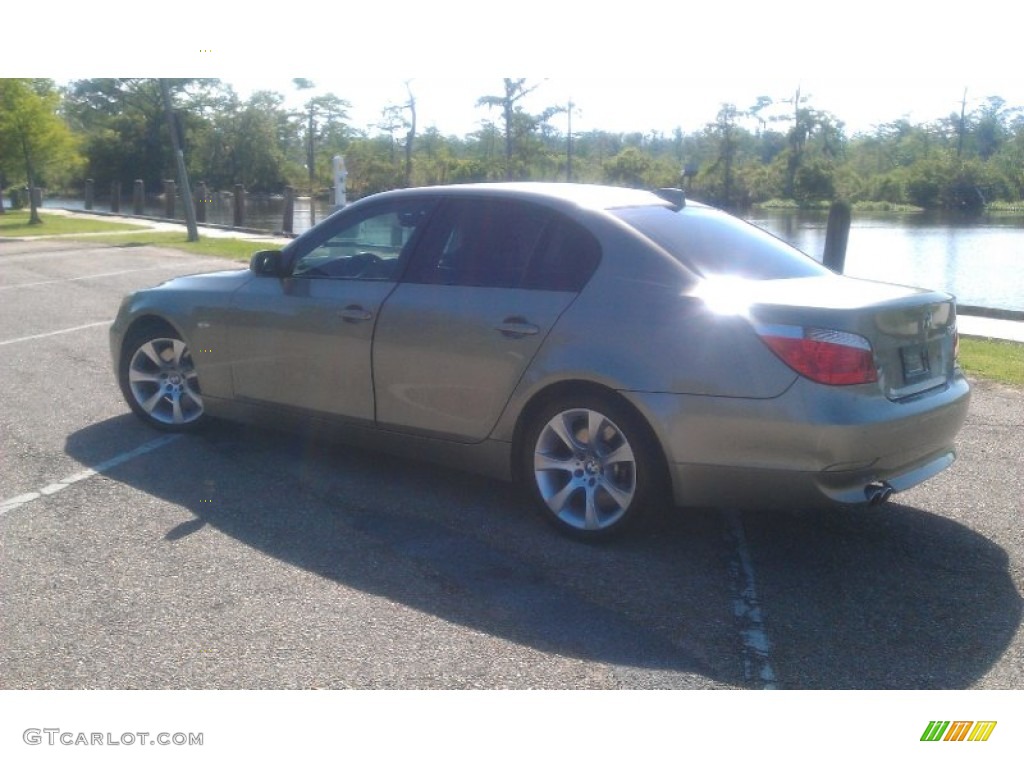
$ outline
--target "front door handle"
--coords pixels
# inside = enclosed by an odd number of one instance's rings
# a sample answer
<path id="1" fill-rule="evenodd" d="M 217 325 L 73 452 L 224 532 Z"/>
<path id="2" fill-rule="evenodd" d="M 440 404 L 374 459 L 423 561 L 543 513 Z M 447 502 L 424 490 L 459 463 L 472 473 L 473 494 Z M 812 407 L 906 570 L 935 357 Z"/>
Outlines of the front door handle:
<path id="1" fill-rule="evenodd" d="M 536 325 L 530 323 L 524 318 L 515 316 L 507 318 L 495 328 L 503 335 L 512 338 L 517 338 L 539 334 L 540 328 Z"/>
<path id="2" fill-rule="evenodd" d="M 350 305 L 339 311 L 338 316 L 346 322 L 355 323 L 364 322 L 372 318 L 372 314 L 359 305 Z"/>

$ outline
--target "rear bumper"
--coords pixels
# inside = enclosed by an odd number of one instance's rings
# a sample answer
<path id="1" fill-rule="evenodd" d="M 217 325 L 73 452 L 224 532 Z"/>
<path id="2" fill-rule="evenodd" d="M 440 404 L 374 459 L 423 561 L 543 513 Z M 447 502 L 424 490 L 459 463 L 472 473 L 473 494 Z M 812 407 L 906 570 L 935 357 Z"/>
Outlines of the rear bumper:
<path id="1" fill-rule="evenodd" d="M 833 504 L 863 504 L 868 502 L 867 488 L 874 483 L 887 483 L 896 492 L 903 491 L 929 479 L 950 466 L 955 459 L 955 451 L 950 450 L 901 469 L 884 471 L 826 472 L 817 473 L 775 469 L 684 464 L 671 464 L 675 504 L 682 506 L 731 507 L 768 509 L 798 506 L 819 506 Z"/>
<path id="2" fill-rule="evenodd" d="M 649 419 L 663 448 L 672 481 L 675 503 L 687 506 L 718 506 L 767 507 L 798 504 L 864 503 L 867 484 L 884 481 L 897 491 L 905 490 L 941 472 L 955 461 L 954 440 L 966 417 L 970 396 L 968 383 L 959 372 L 947 386 L 901 402 L 886 401 L 871 384 L 860 387 L 829 387 L 800 379 L 780 397 L 762 400 L 640 393 L 624 393 Z"/>

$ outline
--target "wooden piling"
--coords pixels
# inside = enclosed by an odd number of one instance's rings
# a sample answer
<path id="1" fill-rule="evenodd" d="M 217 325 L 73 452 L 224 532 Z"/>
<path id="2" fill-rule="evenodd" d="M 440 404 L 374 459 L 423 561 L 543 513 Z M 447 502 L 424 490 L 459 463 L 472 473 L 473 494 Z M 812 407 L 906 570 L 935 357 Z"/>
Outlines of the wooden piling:
<path id="1" fill-rule="evenodd" d="M 289 234 L 294 234 L 294 200 L 295 196 L 293 186 L 286 186 L 284 190 L 284 207 L 283 232 Z"/>
<path id="2" fill-rule="evenodd" d="M 144 182 L 141 178 L 134 181 L 133 192 L 133 213 L 136 215 L 143 215 L 145 211 L 145 199 Z"/>
<path id="3" fill-rule="evenodd" d="M 164 208 L 165 218 L 170 219 L 175 219 L 175 208 L 176 186 L 174 180 L 164 180 Z"/>
<path id="4" fill-rule="evenodd" d="M 843 201 L 836 201 L 830 206 L 823 257 L 823 265 L 840 274 L 844 272 L 847 247 L 852 216 L 851 206 Z"/>
<path id="5" fill-rule="evenodd" d="M 114 181 L 111 185 L 111 194 L 110 209 L 112 213 L 120 213 L 121 191 L 121 185 L 120 181 Z"/>
<path id="6" fill-rule="evenodd" d="M 196 216 L 197 222 L 207 222 L 207 203 L 210 202 L 210 195 L 206 183 L 201 181 L 197 186 L 197 195 L 195 203 Z"/>
<path id="7" fill-rule="evenodd" d="M 239 227 L 244 225 L 245 213 L 245 191 L 243 185 L 237 183 L 234 187 L 234 225 Z"/>
<path id="8" fill-rule="evenodd" d="M 84 197 L 84 210 L 91 211 L 94 207 L 94 180 L 90 178 L 85 180 Z"/>

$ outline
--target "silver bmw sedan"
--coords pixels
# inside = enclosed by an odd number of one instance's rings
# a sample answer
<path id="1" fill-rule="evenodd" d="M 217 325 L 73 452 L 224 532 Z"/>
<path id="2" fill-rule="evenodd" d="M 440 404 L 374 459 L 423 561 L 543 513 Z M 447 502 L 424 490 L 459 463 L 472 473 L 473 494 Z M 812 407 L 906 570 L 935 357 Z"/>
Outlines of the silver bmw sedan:
<path id="1" fill-rule="evenodd" d="M 768 506 L 877 503 L 944 470 L 955 458 L 954 439 L 966 416 L 970 392 L 957 360 L 955 299 L 946 293 L 843 277 L 761 230 L 716 209 L 639 190 L 560 183 L 506 183 L 407 189 L 370 196 L 342 209 L 282 249 L 255 253 L 248 269 L 181 277 L 125 297 L 110 331 L 116 377 L 131 410 L 156 429 L 192 431 L 212 417 L 320 425 L 369 447 L 435 460 L 522 483 L 542 514 L 564 532 L 589 540 L 619 532 L 653 506 Z"/>

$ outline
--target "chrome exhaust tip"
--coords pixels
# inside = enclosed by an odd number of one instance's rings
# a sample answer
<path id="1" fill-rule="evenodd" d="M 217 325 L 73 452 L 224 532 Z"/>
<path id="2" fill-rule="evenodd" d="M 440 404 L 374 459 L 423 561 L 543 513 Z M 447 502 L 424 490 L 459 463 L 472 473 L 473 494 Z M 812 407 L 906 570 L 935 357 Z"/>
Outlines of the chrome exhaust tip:
<path id="1" fill-rule="evenodd" d="M 868 484 L 864 490 L 865 496 L 868 502 L 872 505 L 879 505 L 885 503 L 890 497 L 894 491 L 891 485 L 883 481 L 877 481 Z"/>

